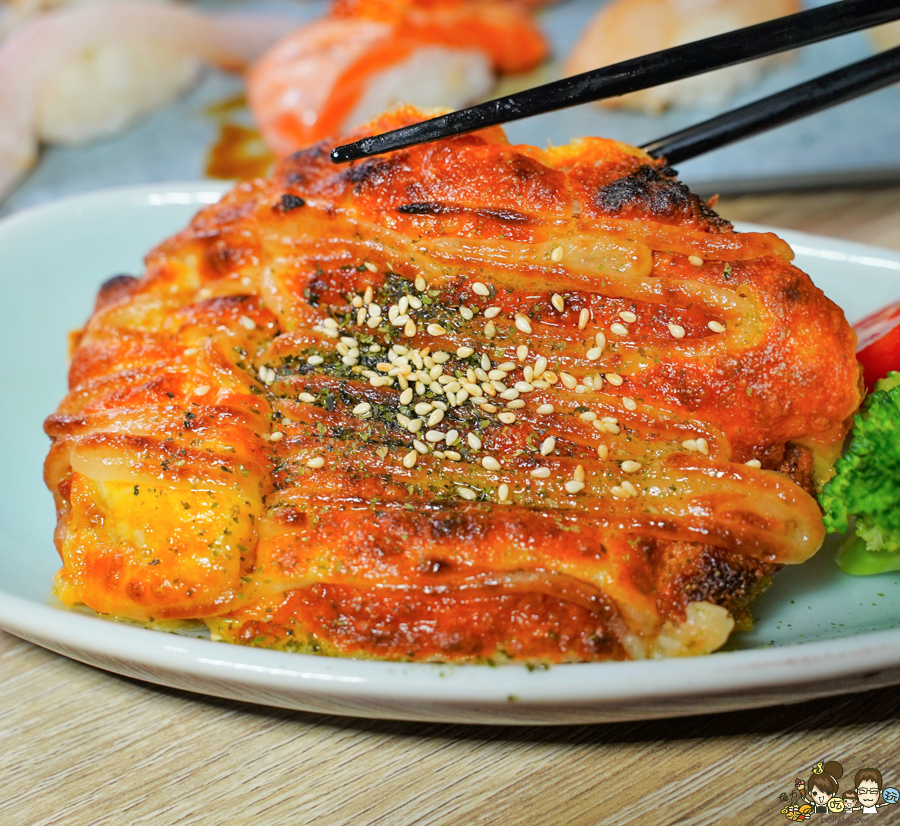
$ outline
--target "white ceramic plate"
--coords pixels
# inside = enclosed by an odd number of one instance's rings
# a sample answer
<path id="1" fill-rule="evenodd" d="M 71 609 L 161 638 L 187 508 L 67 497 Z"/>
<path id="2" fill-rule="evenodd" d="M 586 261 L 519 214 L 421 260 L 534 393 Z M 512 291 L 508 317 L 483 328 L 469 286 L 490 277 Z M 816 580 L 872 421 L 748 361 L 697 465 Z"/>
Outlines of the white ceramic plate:
<path id="1" fill-rule="evenodd" d="M 119 624 L 59 607 L 50 593 L 53 574 L 59 563 L 52 541 L 54 506 L 40 474 L 48 443 L 40 425 L 65 393 L 66 333 L 85 322 L 99 283 L 115 273 L 140 271 L 142 255 L 164 237 L 185 225 L 199 206 L 217 200 L 223 188 L 213 183 L 106 190 L 18 213 L 0 224 L 0 283 L 7 296 L 0 340 L 6 358 L 0 365 L 0 602 L 0 627 L 61 654 L 124 675 L 195 692 L 296 709 L 360 716 L 453 722 L 536 724 L 596 722 L 727 710 L 785 702 L 900 683 L 900 574 L 857 579 L 842 574 L 833 563 L 833 542 L 808 564 L 781 572 L 771 590 L 754 606 L 758 620 L 754 632 L 735 635 L 727 651 L 695 659 L 568 665 L 533 671 L 517 666 L 445 666 L 358 661 L 257 650 Z M 792 232 L 781 232 L 797 252 L 797 262 L 854 320 L 900 297 L 900 253 Z"/>

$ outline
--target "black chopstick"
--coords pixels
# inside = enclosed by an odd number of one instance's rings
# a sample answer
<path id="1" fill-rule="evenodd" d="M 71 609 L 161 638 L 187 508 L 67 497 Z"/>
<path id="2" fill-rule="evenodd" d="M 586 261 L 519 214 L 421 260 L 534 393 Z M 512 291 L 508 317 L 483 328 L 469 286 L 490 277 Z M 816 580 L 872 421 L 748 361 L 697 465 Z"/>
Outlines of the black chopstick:
<path id="1" fill-rule="evenodd" d="M 664 159 L 671 164 L 676 164 L 704 153 L 880 89 L 900 80 L 900 46 L 721 115 L 666 136 L 642 147 L 651 156 Z"/>
<path id="2" fill-rule="evenodd" d="M 335 164 L 350 161 L 601 99 L 618 96 L 785 51 L 877 25 L 900 18 L 900 0 L 840 0 L 832 4 L 619 63 L 548 84 L 335 148 L 330 155 Z"/>

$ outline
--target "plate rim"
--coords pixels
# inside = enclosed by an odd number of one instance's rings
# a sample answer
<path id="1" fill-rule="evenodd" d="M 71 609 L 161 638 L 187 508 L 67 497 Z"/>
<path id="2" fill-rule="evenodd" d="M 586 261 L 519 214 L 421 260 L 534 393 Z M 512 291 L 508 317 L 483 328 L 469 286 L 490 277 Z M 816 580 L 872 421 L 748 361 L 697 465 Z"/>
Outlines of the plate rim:
<path id="1" fill-rule="evenodd" d="M 225 678 L 250 689 L 277 686 L 303 697 L 327 685 L 326 694 L 346 699 L 403 701 L 420 699 L 426 690 L 430 699 L 469 704 L 504 704 L 513 689 L 520 707 L 583 704 L 605 707 L 618 703 L 636 704 L 653 699 L 679 699 L 747 692 L 766 687 L 795 687 L 900 667 L 900 628 L 851 633 L 836 638 L 737 651 L 721 651 L 698 657 L 638 661 L 562 664 L 532 671 L 517 663 L 497 666 L 394 662 L 290 653 L 232 645 L 170 634 L 90 616 L 13 594 L 0 584 L 0 628 L 54 650 L 50 642 L 73 650 L 65 655 L 78 659 L 77 650 L 91 658 L 115 657 L 152 668 L 180 671 L 201 678 Z M 139 208 L 154 206 L 145 202 L 154 195 L 185 194 L 188 200 L 160 202 L 200 208 L 213 201 L 201 197 L 204 193 L 221 195 L 233 188 L 231 183 L 218 181 L 162 182 L 91 190 L 23 209 L 0 220 L 0 240 L 7 240 L 18 224 L 51 217 L 54 212 L 103 206 L 103 202 L 136 200 Z M 771 231 L 805 243 L 804 247 L 859 259 L 859 263 L 887 262 L 900 271 L 900 251 L 800 231 L 736 222 L 742 231 Z M 513 673 L 530 675 L 511 685 L 506 678 Z"/>

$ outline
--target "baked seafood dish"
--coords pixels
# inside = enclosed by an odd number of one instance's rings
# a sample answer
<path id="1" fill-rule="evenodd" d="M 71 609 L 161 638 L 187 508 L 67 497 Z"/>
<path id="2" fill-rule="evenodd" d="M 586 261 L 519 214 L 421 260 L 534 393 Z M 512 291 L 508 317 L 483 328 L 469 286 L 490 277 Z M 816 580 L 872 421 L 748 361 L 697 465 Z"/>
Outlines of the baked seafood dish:
<path id="1" fill-rule="evenodd" d="M 782 566 L 801 563 L 817 551 L 825 534 L 815 492 L 830 476 L 861 394 L 854 335 L 842 312 L 791 263 L 792 250 L 773 234 L 738 233 L 675 178 L 672 170 L 633 147 L 594 137 L 548 150 L 513 145 L 496 128 L 338 167 L 329 162 L 330 141 L 283 159 L 271 179 L 241 184 L 149 254 L 142 277 L 118 276 L 102 285 L 93 315 L 75 340 L 68 394 L 45 425 L 53 443 L 44 470 L 59 513 L 55 539 L 63 564 L 55 585 L 62 602 L 133 621 L 198 620 L 208 624 L 214 639 L 298 652 L 420 661 L 547 663 L 708 654 L 750 621 L 749 607 Z M 386 131 L 424 117 L 402 108 L 373 122 L 359 133 Z"/>

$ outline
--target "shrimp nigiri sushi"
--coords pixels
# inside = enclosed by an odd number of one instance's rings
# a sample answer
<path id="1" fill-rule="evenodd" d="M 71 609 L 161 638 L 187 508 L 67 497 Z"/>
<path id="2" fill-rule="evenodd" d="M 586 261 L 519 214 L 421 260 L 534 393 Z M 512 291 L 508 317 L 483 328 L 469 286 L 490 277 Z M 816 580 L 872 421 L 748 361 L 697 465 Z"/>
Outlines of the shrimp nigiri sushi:
<path id="1" fill-rule="evenodd" d="M 760 23 L 800 11 L 800 0 L 642 0 L 612 0 L 593 20 L 574 49 L 565 66 L 566 74 L 573 75 L 640 56 Z M 720 106 L 737 92 L 756 83 L 764 72 L 784 56 L 775 56 L 603 101 L 601 105 L 614 108 L 622 107 L 656 114 L 671 106 Z"/>
<path id="2" fill-rule="evenodd" d="M 546 42 L 522 4 L 500 0 L 336 0 L 330 15 L 302 27 L 272 47 L 252 69 L 248 78 L 248 100 L 260 131 L 273 151 L 283 156 L 371 119 L 376 114 L 401 102 L 423 107 L 459 108 L 488 94 L 498 75 L 524 71 L 540 63 L 547 54 Z"/>

